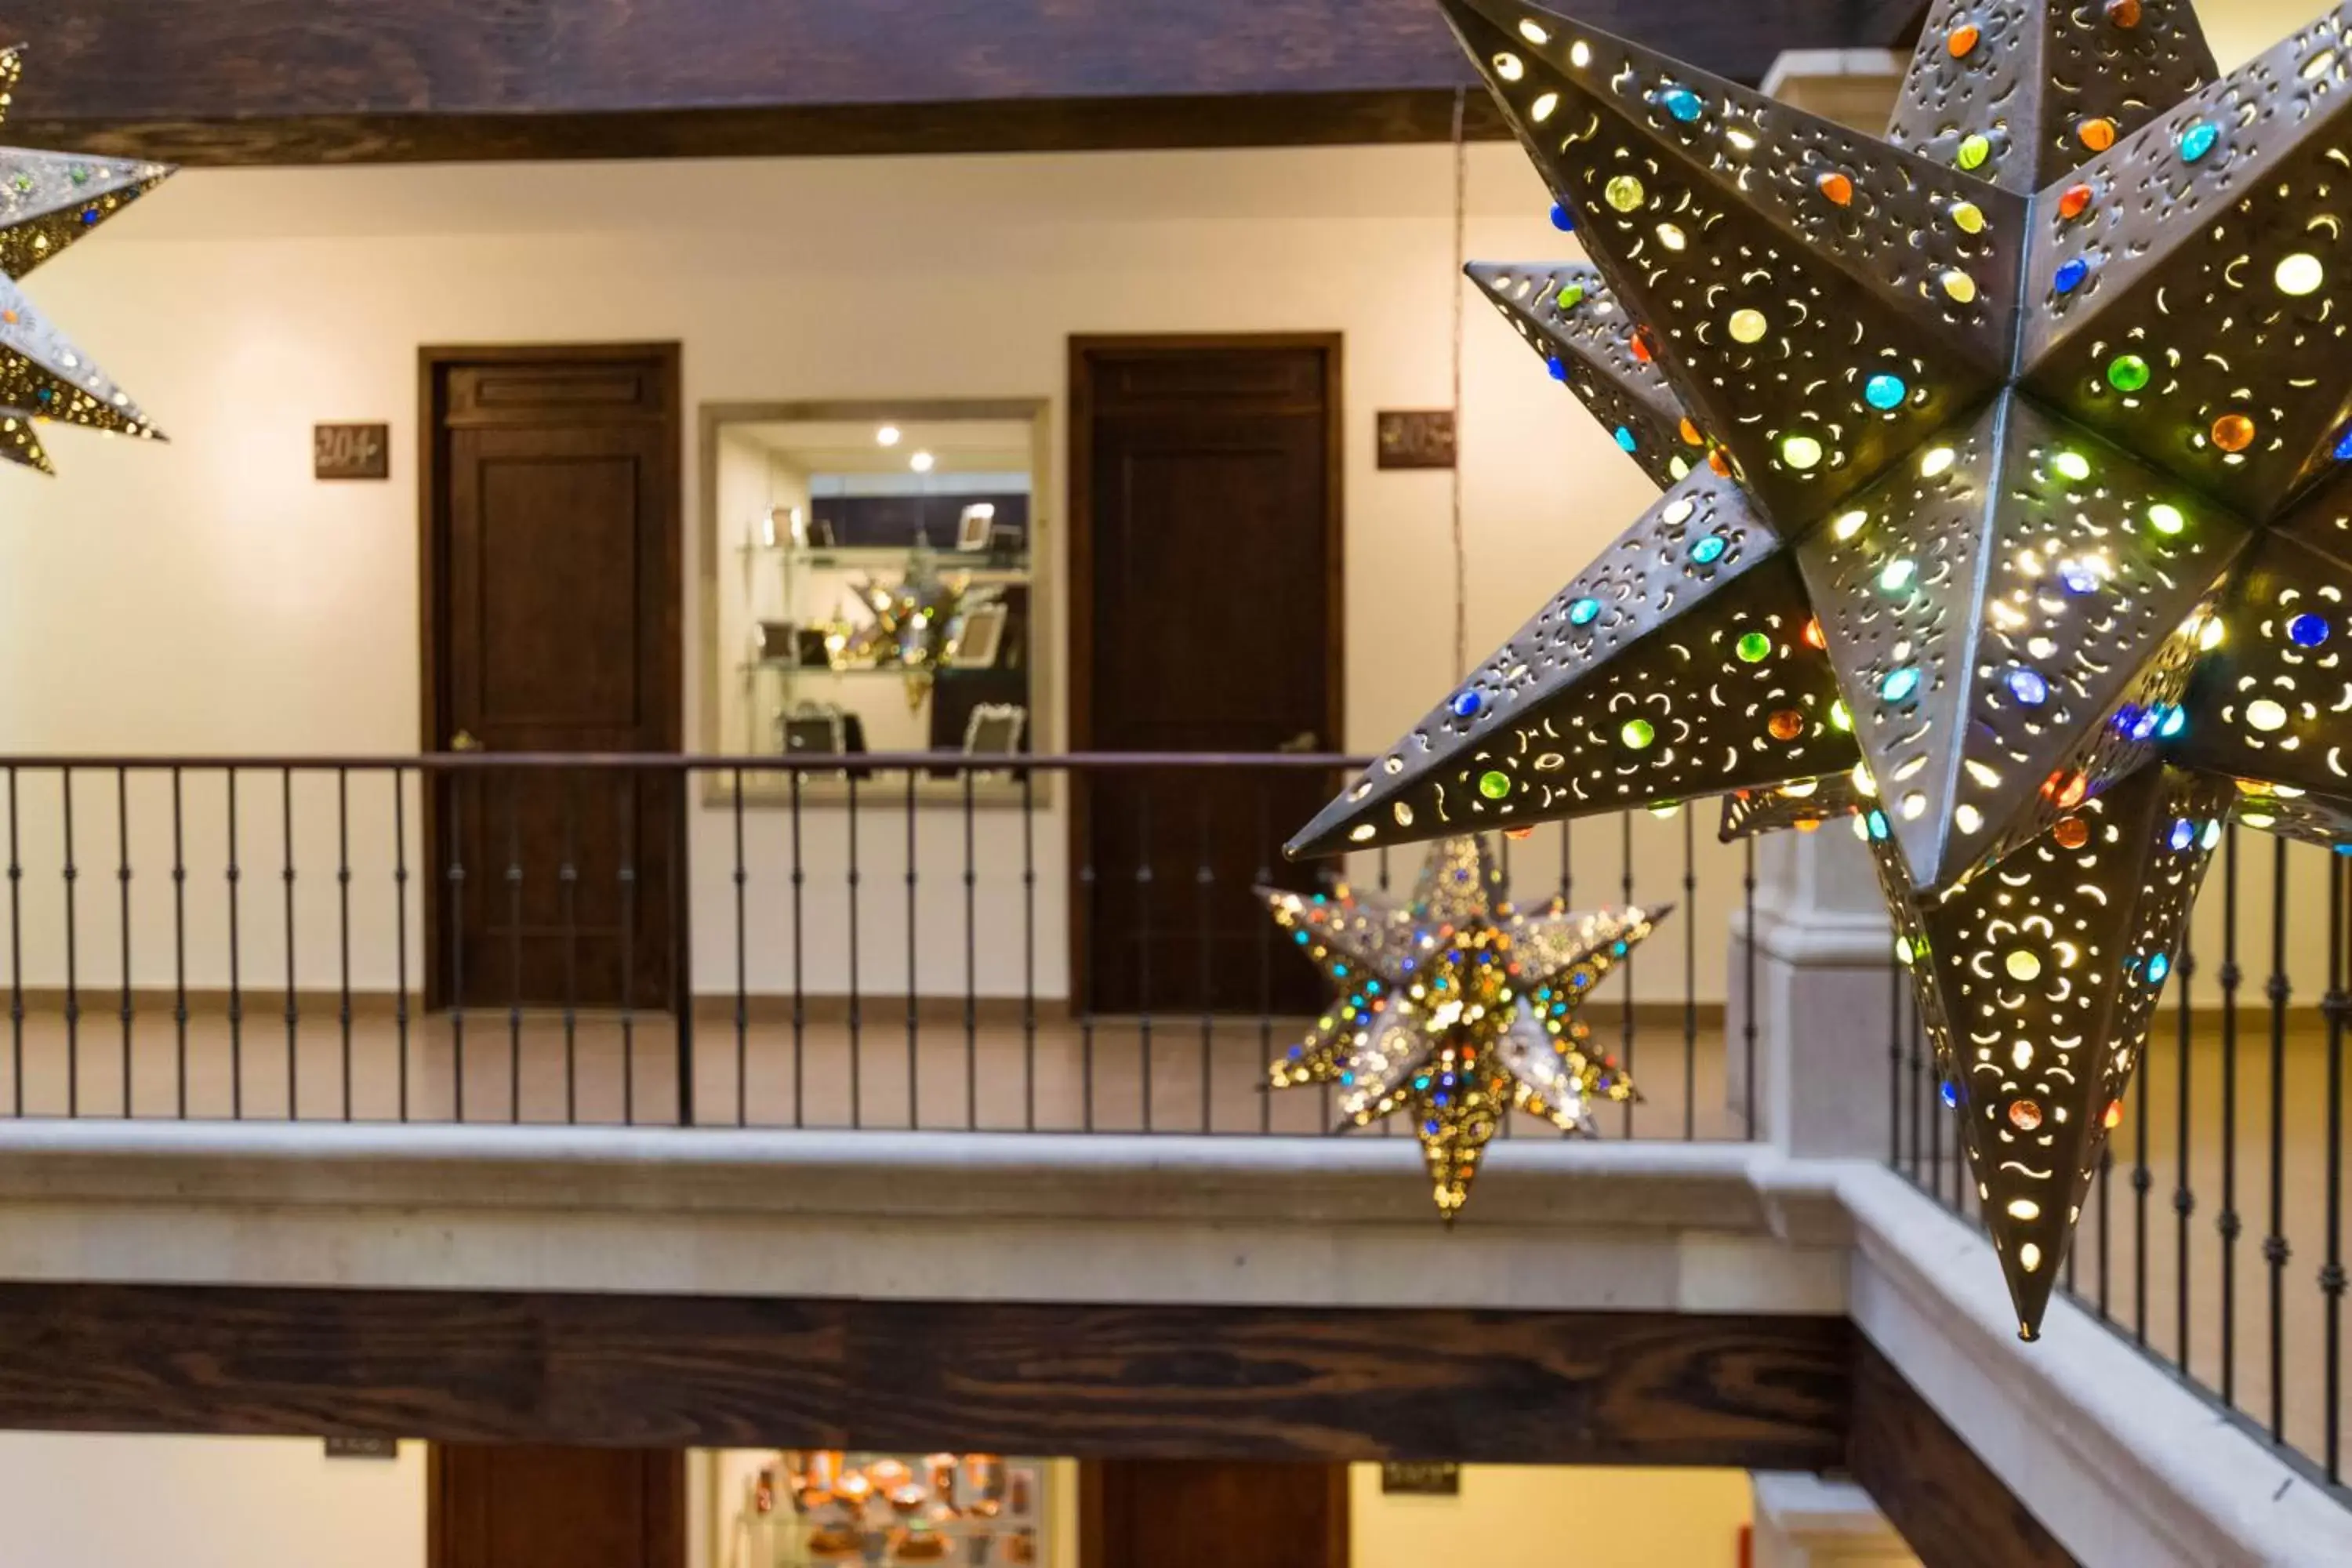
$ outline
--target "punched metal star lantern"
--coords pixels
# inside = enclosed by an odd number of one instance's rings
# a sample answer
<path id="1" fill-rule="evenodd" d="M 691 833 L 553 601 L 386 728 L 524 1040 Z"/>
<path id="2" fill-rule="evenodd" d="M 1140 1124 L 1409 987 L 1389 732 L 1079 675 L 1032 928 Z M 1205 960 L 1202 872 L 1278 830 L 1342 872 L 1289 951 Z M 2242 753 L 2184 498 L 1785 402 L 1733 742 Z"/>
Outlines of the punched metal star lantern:
<path id="1" fill-rule="evenodd" d="M 1408 905 L 1346 889 L 1328 897 L 1261 888 L 1276 921 L 1340 989 L 1329 1010 L 1268 1069 L 1273 1088 L 1333 1085 L 1344 1123 L 1363 1126 L 1394 1114 L 1409 1115 L 1422 1144 L 1440 1214 L 1450 1223 L 1465 1204 L 1486 1149 L 1508 1113 L 1526 1111 L 1576 1134 L 1594 1132 L 1591 1107 L 1636 1098 L 1629 1074 L 1593 1046 L 1576 1011 L 1590 991 L 1669 913 L 1670 905 L 1570 914 L 1558 903 L 1524 914 L 1502 900 L 1499 876 L 1483 838 L 1459 836 L 1434 846 Z"/>
<path id="2" fill-rule="evenodd" d="M 36 432 L 38 423 L 55 420 L 135 437 L 160 438 L 161 435 L 124 392 L 37 311 L 15 282 L 108 219 L 175 172 L 169 166 L 142 162 L 8 148 L 0 150 L 0 458 L 49 472 L 54 471 Z M 20 50 L 0 50 L 0 118 L 5 116 L 24 66 Z"/>
<path id="3" fill-rule="evenodd" d="M 2342 7 L 2222 79 L 2184 0 L 1937 0 L 1883 142 L 1850 132 L 1559 16 L 1500 0 L 1443 0 L 1449 16 L 1580 235 L 1594 268 L 1473 268 L 1473 278 L 1662 485 L 1664 498 L 1298 837 L 1292 852 L 1316 854 L 1728 793 L 1737 832 L 1858 810 L 2026 1338 L 2033 1337 L 2224 820 L 2352 849 L 2352 427 L 2345 224 L 2352 195 L 2352 7 Z"/>

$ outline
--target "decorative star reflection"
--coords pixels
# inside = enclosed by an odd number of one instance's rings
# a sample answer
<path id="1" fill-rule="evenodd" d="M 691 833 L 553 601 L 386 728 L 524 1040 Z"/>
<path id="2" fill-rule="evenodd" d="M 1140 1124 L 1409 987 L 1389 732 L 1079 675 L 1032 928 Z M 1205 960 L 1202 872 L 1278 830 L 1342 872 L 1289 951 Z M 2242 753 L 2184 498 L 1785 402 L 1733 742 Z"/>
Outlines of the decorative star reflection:
<path id="1" fill-rule="evenodd" d="M 1636 1098 L 1631 1078 L 1594 1047 L 1576 1011 L 1592 987 L 1665 917 L 1670 906 L 1570 914 L 1558 904 L 1523 915 L 1500 899 L 1500 878 L 1482 837 L 1458 837 L 1435 845 L 1408 904 L 1346 888 L 1328 897 L 1261 889 L 1275 919 L 1339 988 L 1329 1012 L 1268 1068 L 1274 1088 L 1333 1085 L 1344 1121 L 1360 1127 L 1393 1114 L 1408 1114 L 1422 1143 L 1439 1210 L 1449 1222 L 1465 1203 L 1486 1147 L 1508 1113 L 1520 1110 L 1547 1119 L 1568 1132 L 1592 1133 L 1591 1106 Z"/>
<path id="2" fill-rule="evenodd" d="M 2352 203 L 2352 44 L 2343 6 L 2221 80 L 2184 0 L 1935 5 L 1884 142 L 1853 133 L 1553 14 L 1499 0 L 1443 0 L 1595 265 L 1472 268 L 1477 282 L 1668 493 L 1298 838 L 1293 852 L 1320 853 L 1727 793 L 1748 830 L 1843 810 L 1822 782 L 1843 777 L 1882 881 L 2026 1336 L 2033 1334 L 2224 819 L 2352 849 L 2352 687 L 2341 662 L 2352 626 L 2352 381 L 2342 207 Z"/>
<path id="3" fill-rule="evenodd" d="M 15 283 L 175 172 L 164 165 L 121 159 L 0 148 L 0 458 L 53 472 L 36 431 L 39 422 L 61 421 L 124 436 L 160 439 L 159 433 L 124 392 L 40 315 Z M 20 52 L 14 48 L 0 51 L 0 117 L 4 117 L 24 68 Z"/>

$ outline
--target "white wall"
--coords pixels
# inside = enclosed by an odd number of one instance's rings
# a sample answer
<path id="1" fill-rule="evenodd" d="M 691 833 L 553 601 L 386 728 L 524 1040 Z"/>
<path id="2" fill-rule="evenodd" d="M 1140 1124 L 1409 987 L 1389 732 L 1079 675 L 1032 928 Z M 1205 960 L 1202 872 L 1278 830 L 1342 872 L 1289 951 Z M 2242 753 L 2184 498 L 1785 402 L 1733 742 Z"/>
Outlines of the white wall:
<path id="1" fill-rule="evenodd" d="M 0 1563 L 25 1568 L 127 1568 L 148 1563 L 195 1568 L 417 1568 L 425 1561 L 425 1445 L 404 1442 L 396 1461 L 327 1459 L 318 1440 L 207 1438 L 0 1433 Z"/>
<path id="2" fill-rule="evenodd" d="M 685 344 L 686 402 L 1047 395 L 1059 424 L 1069 333 L 1334 329 L 1345 333 L 1349 744 L 1373 749 L 1417 719 L 1451 681 L 1445 476 L 1373 468 L 1372 412 L 1445 402 L 1452 300 L 1450 151 L 1399 149 L 189 173 L 32 281 L 37 297 L 154 412 L 174 444 L 154 448 L 58 433 L 59 481 L 0 475 L 0 749 L 12 752 L 405 752 L 418 744 L 420 715 L 415 444 L 415 349 L 425 342 L 677 339 Z M 1465 454 L 1474 650 L 1496 643 L 1647 501 L 1648 485 L 1482 305 L 1467 320 Z M 1472 150 L 1469 237 L 1473 255 L 1559 255 L 1540 185 L 1514 147 Z M 242 836 L 245 977 L 283 974 L 279 807 L 275 779 L 248 781 Z M 334 984 L 334 791 L 323 783 L 297 795 L 299 973 L 304 984 Z M 366 986 L 392 982 L 389 795 L 373 779 L 354 785 L 355 975 Z M 172 951 L 167 804 L 161 783 L 134 801 L 134 970 L 146 984 L 169 984 Z M 22 782 L 29 977 L 62 972 L 53 776 Z M 903 987 L 903 831 L 878 816 L 866 843 L 863 986 Z M 216 783 L 186 829 L 193 980 L 225 984 L 226 880 Z M 1019 991 L 1017 817 L 982 817 L 984 991 Z M 780 814 L 752 814 L 754 988 L 786 988 L 788 838 Z M 316 485 L 308 475 L 313 421 L 391 419 L 395 459 L 390 484 Z M 810 846 L 808 988 L 824 993 L 845 982 L 839 846 Z M 112 784 L 89 779 L 77 798 L 83 920 L 112 913 Z M 1039 828 L 1041 991 L 1062 992 L 1062 835 L 1057 817 Z M 730 929 L 730 822 L 711 812 L 698 826 L 697 928 Z M 920 933 L 924 989 L 961 989 L 961 910 L 942 907 Z M 1643 894 L 1679 897 L 1679 826 L 1643 823 Z M 925 877 L 961 877 L 961 825 L 950 816 L 925 824 Z M 1579 841 L 1586 896 L 1616 896 L 1615 834 Z M 110 923 L 85 927 L 82 978 L 103 986 L 120 964 Z M 1718 990 L 1720 900 L 1698 910 L 1701 992 Z M 701 982 L 732 984 L 731 943 L 709 942 Z M 690 629 L 689 683 L 705 679 L 700 628 Z M 1555 876 L 1558 855 L 1540 838 L 1525 851 Z M 1717 860 L 1702 877 L 1727 894 L 1737 878 Z"/>
<path id="3" fill-rule="evenodd" d="M 1350 1466 L 1352 1568 L 1424 1568 L 1427 1564 L 1471 1563 L 1487 1568 L 1738 1568 L 1739 1531 L 1751 1516 L 1748 1478 L 1739 1470 L 1465 1465 L 1459 1497 L 1388 1496 L 1381 1491 L 1379 1465 Z"/>

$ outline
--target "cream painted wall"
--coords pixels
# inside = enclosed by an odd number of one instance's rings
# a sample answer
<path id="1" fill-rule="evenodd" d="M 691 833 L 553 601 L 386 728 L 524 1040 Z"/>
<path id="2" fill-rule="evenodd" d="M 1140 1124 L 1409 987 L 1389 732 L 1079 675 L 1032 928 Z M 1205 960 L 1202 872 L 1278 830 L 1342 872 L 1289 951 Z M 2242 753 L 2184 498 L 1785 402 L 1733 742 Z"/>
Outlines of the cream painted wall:
<path id="1" fill-rule="evenodd" d="M 150 1563 L 183 1568 L 416 1568 L 425 1561 L 425 1445 L 404 1443 L 397 1461 L 328 1460 L 317 1440 L 170 1437 L 0 1433 L 0 1563 L 29 1568 L 123 1568 Z"/>
<path id="2" fill-rule="evenodd" d="M 678 339 L 685 344 L 686 401 L 1046 395 L 1060 408 L 1069 333 L 1330 329 L 1345 332 L 1349 744 L 1371 749 L 1415 720 L 1452 680 L 1445 477 L 1373 468 L 1372 411 L 1445 402 L 1452 302 L 1450 153 L 1393 148 L 1189 153 L 190 173 L 34 281 L 37 298 L 151 407 L 175 441 L 154 448 L 59 434 L 60 481 L 9 476 L 0 554 L 0 748 L 11 752 L 407 752 L 420 725 L 413 406 L 420 342 Z M 1464 443 L 1473 650 L 1498 642 L 1648 500 L 1647 484 L 1482 307 L 1467 319 Z M 1559 255 L 1538 182 L 1512 147 L 1472 150 L 1468 231 L 1473 255 Z M 393 980 L 390 795 L 378 779 L 354 784 L 354 979 L 369 987 Z M 297 785 L 298 973 L 306 985 L 335 983 L 332 789 Z M 282 974 L 278 781 L 248 779 L 242 804 L 246 975 Z M 144 983 L 169 984 L 172 939 L 167 801 L 161 782 L 133 791 L 134 965 Z M 187 818 L 192 981 L 226 983 L 224 846 L 218 785 L 191 784 Z M 903 832 L 887 816 L 866 836 L 861 984 L 870 993 L 904 987 Z M 62 973 L 56 779 L 24 779 L 28 977 Z M 754 812 L 748 826 L 754 989 L 789 986 L 788 837 L 781 814 Z M 982 818 L 982 990 L 1015 994 L 1022 984 L 1016 818 Z M 307 474 L 314 420 L 390 418 L 396 454 L 391 484 L 319 486 Z M 839 991 L 846 982 L 840 845 L 810 845 L 808 988 Z M 1039 830 L 1039 990 L 1064 991 L 1059 818 Z M 729 822 L 705 812 L 696 833 L 698 929 L 730 930 Z M 1737 873 L 1702 842 L 1706 893 L 1693 921 L 1702 994 L 1719 993 L 1721 918 Z M 961 910 L 926 911 L 919 985 L 961 989 Z M 1641 823 L 1639 892 L 1679 897 L 1680 826 Z M 83 862 L 112 856 L 111 781 L 86 778 L 76 800 Z M 1615 897 L 1621 864 L 1615 833 L 1591 829 L 1576 841 L 1583 896 Z M 961 823 L 935 813 L 919 836 L 925 877 L 961 875 Z M 706 942 L 700 983 L 732 984 L 731 942 Z M 87 984 L 113 979 L 114 943 L 89 941 L 80 957 Z M 1549 882 L 1559 859 L 1548 835 L 1521 850 Z M 689 640 L 690 683 L 704 679 L 699 627 Z"/>
<path id="3" fill-rule="evenodd" d="M 1440 1563 L 1473 1563 L 1488 1568 L 1737 1568 L 1738 1531 L 1750 1518 L 1750 1480 L 1744 1470 L 1465 1466 L 1459 1498 L 1383 1496 L 1377 1464 L 1350 1467 L 1352 1568 L 1423 1568 Z"/>

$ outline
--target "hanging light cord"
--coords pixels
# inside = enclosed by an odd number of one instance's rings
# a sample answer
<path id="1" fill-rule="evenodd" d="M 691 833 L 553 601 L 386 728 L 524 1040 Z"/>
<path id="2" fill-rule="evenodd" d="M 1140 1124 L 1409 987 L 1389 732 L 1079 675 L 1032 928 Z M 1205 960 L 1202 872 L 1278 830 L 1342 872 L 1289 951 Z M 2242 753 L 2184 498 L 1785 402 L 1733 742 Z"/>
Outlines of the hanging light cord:
<path id="1" fill-rule="evenodd" d="M 1448 280 L 1452 305 L 1451 365 L 1453 414 L 1455 443 L 1451 468 L 1451 528 L 1454 591 L 1454 664 L 1457 673 L 1468 672 L 1467 582 L 1468 574 L 1464 514 L 1461 435 L 1462 430 L 1464 310 L 1463 270 L 1465 264 L 1466 179 L 1465 89 L 1457 87 L 1453 107 L 1452 128 L 1454 155 L 1453 263 Z"/>

